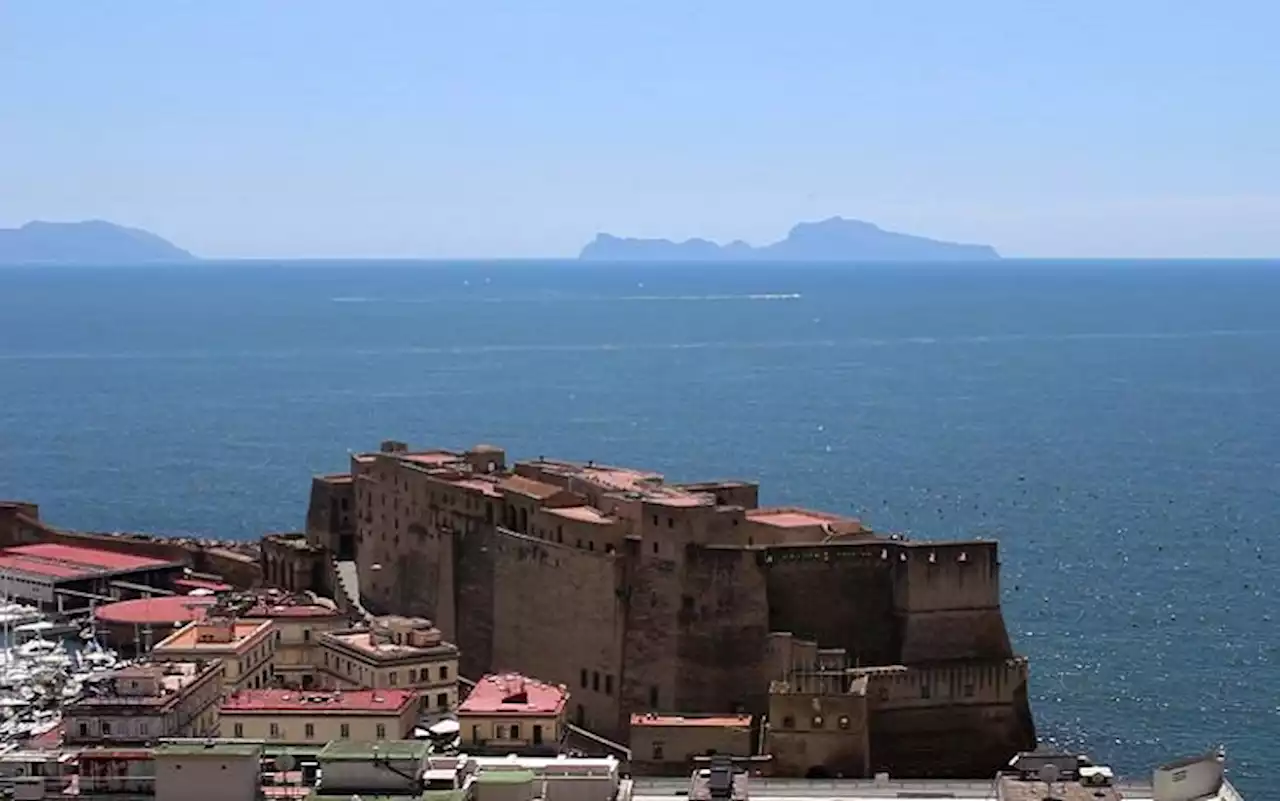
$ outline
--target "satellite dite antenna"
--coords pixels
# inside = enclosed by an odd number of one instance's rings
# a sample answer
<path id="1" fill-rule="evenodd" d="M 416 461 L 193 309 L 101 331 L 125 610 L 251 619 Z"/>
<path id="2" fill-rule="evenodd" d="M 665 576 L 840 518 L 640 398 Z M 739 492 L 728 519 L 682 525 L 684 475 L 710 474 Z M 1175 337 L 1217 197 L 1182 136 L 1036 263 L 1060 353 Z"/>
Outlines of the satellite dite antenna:
<path id="1" fill-rule="evenodd" d="M 1047 762 L 1038 769 L 1038 777 L 1046 786 L 1046 792 L 1045 797 L 1046 801 L 1053 801 L 1053 784 L 1059 780 L 1059 768 L 1054 762 Z"/>

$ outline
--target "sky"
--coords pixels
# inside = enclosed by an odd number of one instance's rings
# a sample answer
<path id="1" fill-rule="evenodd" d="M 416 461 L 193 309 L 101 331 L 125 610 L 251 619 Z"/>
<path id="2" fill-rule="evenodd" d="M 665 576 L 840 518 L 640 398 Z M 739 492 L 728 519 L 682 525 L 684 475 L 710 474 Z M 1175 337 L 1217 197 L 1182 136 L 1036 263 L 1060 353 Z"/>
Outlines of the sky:
<path id="1" fill-rule="evenodd" d="M 348 2 L 0 0 L 0 228 L 35 220 L 105 219 L 149 229 L 201 255 L 212 257 L 553 257 L 573 254 L 596 233 L 772 242 L 796 222 L 840 215 L 937 238 L 994 244 L 1005 255 L 1035 257 L 1264 257 L 1280 255 L 1280 7 L 1274 0 L 876 0 L 563 0 Z"/>

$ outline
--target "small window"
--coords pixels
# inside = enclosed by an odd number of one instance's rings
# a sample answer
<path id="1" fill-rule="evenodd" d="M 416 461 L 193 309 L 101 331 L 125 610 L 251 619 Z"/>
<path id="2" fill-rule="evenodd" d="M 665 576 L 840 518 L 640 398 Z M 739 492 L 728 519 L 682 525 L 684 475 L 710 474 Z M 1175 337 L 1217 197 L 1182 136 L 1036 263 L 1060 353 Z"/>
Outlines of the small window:
<path id="1" fill-rule="evenodd" d="M 651 686 L 649 692 L 649 706 L 655 710 L 659 705 L 659 688 L 656 686 Z"/>
<path id="2" fill-rule="evenodd" d="M 271 723 L 269 727 L 269 736 L 274 738 L 280 736 L 280 731 L 278 723 Z"/>
<path id="3" fill-rule="evenodd" d="M 514 724 L 510 726 L 510 733 L 509 737 L 513 740 L 518 740 L 520 735 L 519 732 L 519 724 Z"/>
<path id="4" fill-rule="evenodd" d="M 237 738 L 244 738 L 244 728 L 242 723 L 235 723 L 234 726 L 234 736 Z"/>
<path id="5" fill-rule="evenodd" d="M 610 673 L 605 676 L 605 692 L 608 696 L 613 694 L 613 677 Z"/>
<path id="6" fill-rule="evenodd" d="M 350 727 L 348 723 L 340 724 L 340 738 L 346 739 L 350 737 Z"/>
<path id="7" fill-rule="evenodd" d="M 386 728 L 385 724 L 377 724 L 376 729 L 376 738 L 381 740 L 386 738 Z"/>
<path id="8" fill-rule="evenodd" d="M 849 729 L 850 725 L 850 718 L 847 716 L 841 715 L 838 720 L 838 725 L 840 729 L 845 730 Z"/>
<path id="9" fill-rule="evenodd" d="M 975 688 L 973 684 L 969 683 L 964 686 L 963 692 L 965 697 L 973 697 L 975 694 Z"/>
<path id="10" fill-rule="evenodd" d="M 312 638 L 312 633 L 310 629 L 303 629 L 303 638 L 304 642 L 310 642 Z"/>
<path id="11" fill-rule="evenodd" d="M 81 737 L 88 737 L 88 726 L 87 722 L 79 722 L 79 733 Z"/>
<path id="12" fill-rule="evenodd" d="M 395 687 L 398 683 L 398 671 L 390 671 L 389 676 L 389 685 Z"/>
<path id="13" fill-rule="evenodd" d="M 448 697 L 447 693 L 439 693 L 436 697 L 436 708 L 443 710 L 448 708 Z"/>
<path id="14" fill-rule="evenodd" d="M 784 729 L 793 729 L 795 726 L 795 722 L 793 716 L 788 715 L 783 718 L 781 727 Z"/>
<path id="15" fill-rule="evenodd" d="M 598 671 L 595 672 L 593 672 L 593 676 L 592 687 L 593 691 L 600 692 L 600 675 Z"/>
<path id="16" fill-rule="evenodd" d="M 815 715 L 812 719 L 812 728 L 817 729 L 822 729 L 824 725 L 824 718 L 820 715 Z"/>
<path id="17" fill-rule="evenodd" d="M 655 741 L 652 746 L 652 759 L 656 762 L 664 761 L 664 756 L 663 743 L 661 742 Z"/>
<path id="18" fill-rule="evenodd" d="M 541 725 L 535 724 L 532 730 L 532 744 L 535 745 L 543 745 L 543 730 Z"/>
<path id="19" fill-rule="evenodd" d="M 669 517 L 667 523 L 668 521 L 668 528 L 674 528 L 674 518 Z"/>
<path id="20" fill-rule="evenodd" d="M 656 540 L 652 544 L 652 549 L 654 554 L 659 554 L 659 544 Z"/>
<path id="21" fill-rule="evenodd" d="M 305 726 L 305 739 L 313 739 L 315 735 L 314 724 L 308 723 Z"/>
<path id="22" fill-rule="evenodd" d="M 111 726 L 109 722 L 103 721 L 101 724 L 101 731 L 104 736 L 111 734 Z"/>
<path id="23" fill-rule="evenodd" d="M 583 689 L 588 688 L 588 672 L 585 668 L 580 670 L 580 684 Z"/>
<path id="24" fill-rule="evenodd" d="M 447 680 L 449 677 L 449 666 L 441 666 L 439 670 L 439 676 L 440 680 Z"/>
<path id="25" fill-rule="evenodd" d="M 930 685 L 926 684 L 922 684 L 920 689 L 921 699 L 927 699 L 931 698 L 931 689 Z"/>

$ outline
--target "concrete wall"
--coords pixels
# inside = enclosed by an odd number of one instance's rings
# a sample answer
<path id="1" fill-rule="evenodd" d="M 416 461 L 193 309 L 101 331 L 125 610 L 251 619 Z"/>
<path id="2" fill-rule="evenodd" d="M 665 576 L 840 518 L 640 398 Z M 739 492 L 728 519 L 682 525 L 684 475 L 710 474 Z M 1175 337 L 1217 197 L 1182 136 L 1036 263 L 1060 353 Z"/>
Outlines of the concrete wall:
<path id="1" fill-rule="evenodd" d="M 633 772 L 642 775 L 659 775 L 672 776 L 687 775 L 692 768 L 694 756 L 713 754 L 740 756 L 751 756 L 754 752 L 750 725 L 707 725 L 700 722 L 684 721 L 668 725 L 657 723 L 633 724 L 630 729 L 630 744 L 633 754 L 631 765 Z"/>
<path id="2" fill-rule="evenodd" d="M 785 777 L 834 777 L 857 778 L 871 775 L 871 732 L 869 728 L 866 696 L 860 692 L 835 694 L 804 692 L 779 692 L 770 695 L 766 742 L 766 750 L 772 757 L 771 773 Z"/>

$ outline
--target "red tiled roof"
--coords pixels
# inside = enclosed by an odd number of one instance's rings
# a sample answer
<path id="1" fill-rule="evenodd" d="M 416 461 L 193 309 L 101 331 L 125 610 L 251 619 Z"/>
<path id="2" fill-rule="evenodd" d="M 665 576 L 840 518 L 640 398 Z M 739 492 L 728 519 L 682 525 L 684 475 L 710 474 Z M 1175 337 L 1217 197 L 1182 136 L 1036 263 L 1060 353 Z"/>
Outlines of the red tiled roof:
<path id="1" fill-rule="evenodd" d="M 94 611 L 94 616 L 99 622 L 117 624 L 151 624 L 185 622 L 204 618 L 205 608 L 214 604 L 217 599 L 207 596 L 166 596 L 154 598 L 126 600 L 97 607 Z"/>
<path id="2" fill-rule="evenodd" d="M 749 727 L 751 723 L 751 717 L 746 715 L 697 716 L 688 717 L 673 715 L 637 714 L 631 716 L 631 726 L 644 726 L 667 727 L 672 726 L 695 727 Z"/>
<path id="3" fill-rule="evenodd" d="M 416 699 L 417 692 L 401 689 L 359 690 L 324 692 L 272 689 L 260 690 L 241 690 L 232 694 L 223 701 L 221 708 L 222 713 L 290 712 L 322 713 L 329 714 L 346 712 L 359 713 L 399 711 Z"/>
<path id="4" fill-rule="evenodd" d="M 538 715 L 559 714 L 565 708 L 569 694 L 563 687 L 548 684 L 516 674 L 486 675 L 477 684 L 458 709 L 459 714 L 494 715 Z"/>
<path id="5" fill-rule="evenodd" d="M 170 566 L 172 562 L 84 547 L 50 543 L 38 543 L 7 548 L 0 550 L 0 568 L 59 579 L 86 577 L 108 572 L 145 570 Z"/>

